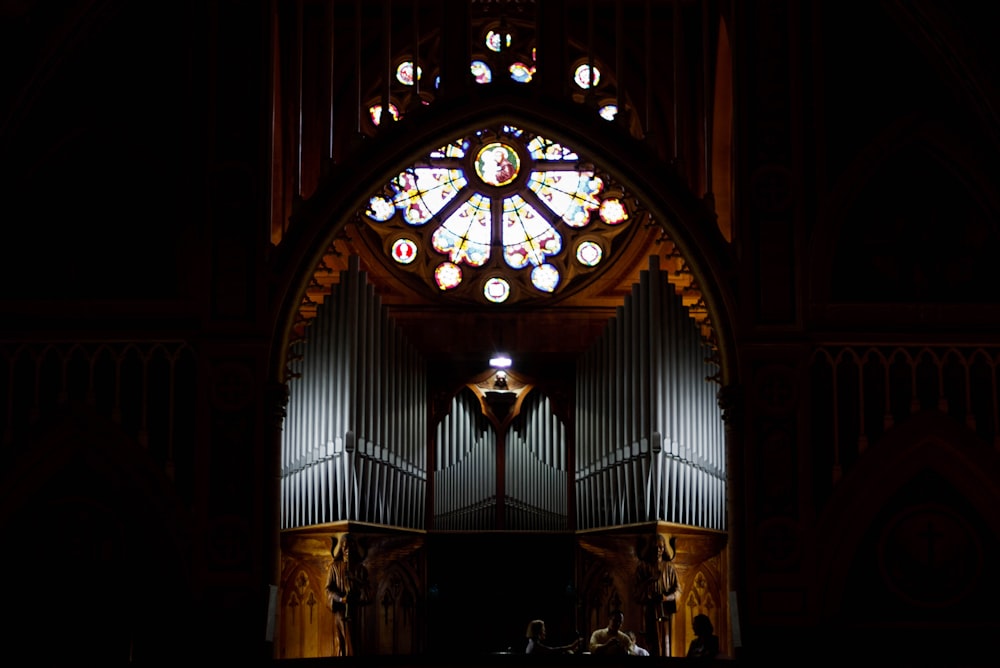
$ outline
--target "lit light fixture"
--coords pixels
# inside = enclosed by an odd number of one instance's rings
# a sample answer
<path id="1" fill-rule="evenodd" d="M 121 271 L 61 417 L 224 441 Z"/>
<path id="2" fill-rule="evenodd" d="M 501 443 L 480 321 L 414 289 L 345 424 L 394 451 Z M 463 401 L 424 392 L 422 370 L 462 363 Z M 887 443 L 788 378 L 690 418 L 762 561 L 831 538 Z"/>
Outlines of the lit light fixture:
<path id="1" fill-rule="evenodd" d="M 510 357 L 506 355 L 502 354 L 498 354 L 498 355 L 490 359 L 489 363 L 492 368 L 501 369 L 507 368 L 511 366 L 512 361 Z"/>
<path id="2" fill-rule="evenodd" d="M 498 370 L 495 375 L 493 390 L 504 391 L 508 389 L 506 372 L 502 370 Z"/>

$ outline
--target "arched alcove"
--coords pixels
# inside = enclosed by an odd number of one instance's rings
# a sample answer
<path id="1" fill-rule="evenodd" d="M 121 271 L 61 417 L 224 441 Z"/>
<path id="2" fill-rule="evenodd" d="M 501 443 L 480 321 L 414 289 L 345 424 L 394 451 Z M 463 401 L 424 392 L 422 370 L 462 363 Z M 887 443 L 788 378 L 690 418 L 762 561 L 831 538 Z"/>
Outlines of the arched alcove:
<path id="1" fill-rule="evenodd" d="M 334 167 L 314 196 L 301 203 L 281 244 L 275 250 L 275 280 L 283 297 L 273 362 L 277 379 L 284 377 L 287 346 L 294 337 L 303 304 L 310 302 L 309 289 L 317 284 L 317 271 L 331 272 L 323 261 L 347 227 L 365 207 L 373 192 L 429 151 L 482 127 L 508 123 L 533 130 L 580 150 L 586 157 L 610 172 L 640 201 L 657 233 L 643 242 L 647 245 L 627 257 L 631 265 L 616 278 L 626 282 L 648 263 L 645 251 L 676 261 L 671 267 L 671 279 L 680 281 L 678 289 L 688 291 L 685 301 L 705 324 L 705 333 L 718 352 L 723 383 L 728 382 L 733 370 L 729 323 L 733 300 L 729 284 L 731 250 L 719 231 L 712 214 L 671 169 L 651 153 L 648 146 L 608 125 L 581 113 L 577 105 L 541 106 L 535 101 L 501 94 L 481 96 L 455 109 L 440 109 L 440 114 L 420 118 L 418 122 L 401 121 L 391 131 L 370 142 L 365 152 L 345 166 Z M 605 298 L 603 318 L 614 314 Z"/>
<path id="2" fill-rule="evenodd" d="M 664 291 L 676 293 L 698 336 L 710 345 L 720 370 L 714 381 L 699 375 L 697 383 L 726 383 L 734 372 L 726 351 L 729 292 L 724 277 L 728 248 L 712 216 L 675 176 L 632 138 L 581 114 L 574 107 L 539 109 L 536 103 L 501 95 L 411 123 L 402 120 L 393 131 L 370 142 L 369 150 L 347 169 L 333 170 L 314 196 L 302 204 L 276 254 L 289 270 L 283 341 L 294 342 L 309 292 L 318 282 L 314 272 L 329 269 L 331 249 L 341 248 L 342 261 L 353 252 L 342 237 L 377 190 L 418 157 L 465 134 L 488 125 L 510 124 L 542 134 L 577 150 L 583 159 L 611 173 L 640 204 L 647 226 L 654 228 L 655 235 L 637 235 L 639 247 L 620 250 L 627 267 L 613 272 L 618 283 L 632 283 L 631 291 L 610 291 L 588 317 L 601 324 L 593 327 L 596 337 L 608 319 L 639 320 L 639 314 L 624 316 L 623 306 L 638 288 L 651 254 L 666 267 L 655 279 Z M 438 598 L 447 594 L 451 603 L 466 576 L 458 567 L 439 570 L 450 554 L 474 570 L 476 562 L 493 574 L 479 585 L 487 597 L 500 597 L 518 584 L 511 560 L 528 564 L 541 559 L 558 580 L 575 584 L 572 559 L 550 564 L 551 558 L 573 546 L 572 536 L 551 535 L 554 549 L 528 554 L 507 554 L 504 536 L 467 536 L 464 542 L 481 546 L 473 552 L 488 551 L 488 557 L 456 556 L 454 544 L 460 535 L 447 542 L 431 533 L 417 558 L 430 577 L 441 572 L 440 583 L 429 580 L 422 586 L 436 588 Z M 451 397 L 457 388 L 480 379 L 496 342 L 486 335 L 483 349 L 474 354 L 458 351 L 461 363 L 453 361 L 447 347 L 437 347 L 431 402 L 439 392 Z M 685 553 L 685 581 L 693 584 L 697 565 L 719 575 L 713 582 L 713 599 L 724 599 L 727 561 L 719 555 L 725 544 L 724 536 L 701 543 L 695 531 L 682 537 L 692 545 Z M 578 631 L 591 617 L 603 615 L 578 603 L 552 608 L 549 621 L 554 630 Z M 550 375 L 563 365 L 571 367 L 586 347 L 555 352 L 542 350 L 528 374 L 543 386 L 547 360 Z M 401 332 L 428 322 L 438 328 L 464 316 L 461 310 L 425 298 L 419 307 L 431 315 L 401 323 Z M 491 623 L 505 639 L 521 632 L 528 611 L 501 605 L 492 611 Z M 548 318 L 549 337 L 557 336 L 559 305 L 540 316 L 533 308 L 508 309 L 492 316 L 530 323 L 537 317 Z M 610 598 L 630 606 L 633 575 L 617 574 L 620 585 Z M 544 609 L 551 604 L 552 592 L 540 590 L 526 593 L 525 606 Z M 636 521 L 635 510 L 623 503 L 621 509 L 597 509 L 624 524 Z M 379 293 L 378 281 L 389 278 L 370 257 L 360 263 L 370 262 L 372 291 Z M 600 571 L 636 568 L 637 560 L 613 560 L 596 567 Z M 393 302 L 392 285 L 387 288 L 390 315 L 413 307 Z M 505 337 L 504 344 L 516 358 L 524 342 Z M 491 639 L 491 651 L 504 650 L 510 642 L 499 637 Z M 639 494 L 631 482 L 622 482 L 622 494 Z M 277 355 L 281 365 L 275 376 L 284 377 L 286 355 Z M 722 434 L 721 417 L 705 428 Z M 572 397 L 572 371 L 569 383 L 560 389 Z M 478 323 L 490 321 L 479 306 Z M 465 338 L 475 338 L 476 330 L 462 330 Z M 663 486 L 682 484 L 666 482 L 668 473 L 663 471 Z M 725 516 L 724 503 L 719 502 L 716 511 Z M 687 624 L 680 615 L 675 629 Z M 428 642 L 435 642 L 435 634 L 427 633 Z M 656 530 L 654 522 L 641 531 Z M 728 628 L 727 623 L 719 623 L 720 632 Z M 426 484 L 431 488 L 431 465 Z M 636 621 L 642 614 L 631 612 Z"/>
<path id="3" fill-rule="evenodd" d="M 289 207 L 290 216 L 272 222 L 272 283 L 279 303 L 272 371 L 277 381 L 294 385 L 301 372 L 300 343 L 307 340 L 308 325 L 344 302 L 334 296 L 341 275 L 359 270 L 367 287 L 350 288 L 358 294 L 367 289 L 363 309 L 383 309 L 413 344 L 413 348 L 433 362 L 433 373 L 428 374 L 431 420 L 448 413 L 449 400 L 460 388 L 483 379 L 491 352 L 508 352 L 515 357 L 515 371 L 546 396 L 554 398 L 552 412 L 564 420 L 570 502 L 569 523 L 550 527 L 559 549 L 507 556 L 503 536 L 468 536 L 466 542 L 485 545 L 490 554 L 479 559 L 493 575 L 482 583 L 487 598 L 500 598 L 517 584 L 510 560 L 529 565 L 533 559 L 576 587 L 573 559 L 564 558 L 557 564 L 554 555 L 571 546 L 579 512 L 590 512 L 589 526 L 623 529 L 636 522 L 639 535 L 624 538 L 623 545 L 646 540 L 664 527 L 647 508 L 656 503 L 683 508 L 696 485 L 666 467 L 639 464 L 655 454 L 710 477 L 714 531 L 725 526 L 726 459 L 723 444 L 708 458 L 680 443 L 685 437 L 664 432 L 637 435 L 633 441 L 631 423 L 642 421 L 627 415 L 631 394 L 637 406 L 644 391 L 649 400 L 650 386 L 679 398 L 663 409 L 676 412 L 673 422 L 689 424 L 692 433 L 701 427 L 717 443 L 725 443 L 720 410 L 714 392 L 737 375 L 729 323 L 734 300 L 730 278 L 734 250 L 721 228 L 709 198 L 696 196 L 691 182 L 710 180 L 709 173 L 727 182 L 730 188 L 730 163 L 713 172 L 701 121 L 678 115 L 678 100 L 672 114 L 666 110 L 671 102 L 651 97 L 641 102 L 641 86 L 624 87 L 625 79 L 635 79 L 626 63 L 642 61 L 642 50 L 627 46 L 616 58 L 605 52 L 602 61 L 595 51 L 608 44 L 597 38 L 588 47 L 596 50 L 586 57 L 587 39 L 568 45 L 568 50 L 581 49 L 579 58 L 568 58 L 557 41 L 539 38 L 539 70 L 532 86 L 496 80 L 491 86 L 457 82 L 465 49 L 464 16 L 449 16 L 441 26 L 426 27 L 455 39 L 442 39 L 443 61 L 428 61 L 422 51 L 414 64 L 406 41 L 424 42 L 424 27 L 392 43 L 392 53 L 384 54 L 386 66 L 418 65 L 432 76 L 441 65 L 441 90 L 421 87 L 418 95 L 411 76 L 402 88 L 387 69 L 359 63 L 356 77 L 364 84 L 359 100 L 362 112 L 397 104 L 401 114 L 394 123 L 383 113 L 374 131 L 364 115 L 358 127 L 342 122 L 357 110 L 331 103 L 330 119 L 315 117 L 313 105 L 322 106 L 329 91 L 300 82 L 301 90 L 311 100 L 285 104 L 285 112 L 306 114 L 290 124 L 276 129 L 281 138 L 300 143 L 298 155 L 282 146 L 280 155 L 297 164 L 298 174 L 281 165 L 283 180 L 273 200 L 279 206 L 296 190 L 303 195 Z M 554 303 L 494 308 L 469 302 L 448 303 L 447 295 L 429 295 L 394 279 L 386 260 L 360 241 L 358 228 L 373 196 L 404 171 L 433 152 L 487 128 L 493 130 L 513 127 L 570 148 L 580 161 L 607 175 L 638 204 L 630 213 L 635 227 L 629 243 L 616 247 L 614 261 L 598 278 Z M 614 399 L 599 397 L 588 410 L 607 404 L 616 416 L 607 422 L 608 440 L 625 440 L 602 458 L 596 445 L 589 447 L 597 473 L 590 493 L 573 483 L 574 476 L 594 475 L 572 459 L 576 441 L 585 427 L 573 421 L 576 362 L 597 341 L 608 348 L 626 350 L 632 345 L 626 330 L 656 331 L 663 323 L 650 324 L 646 305 L 663 300 L 657 318 L 666 318 L 667 301 L 674 320 L 694 334 L 685 333 L 684 361 L 667 381 L 664 377 L 642 380 L 650 364 L 641 368 L 638 361 L 618 367 L 601 355 L 588 363 L 596 370 L 588 381 L 596 387 L 603 371 L 622 380 L 621 407 Z M 604 78 L 620 85 L 618 102 L 628 107 L 628 122 L 614 123 L 598 112 L 598 105 L 607 103 L 580 85 L 584 92 L 572 88 L 572 81 L 560 82 L 558 70 L 541 64 L 557 62 L 569 68 L 599 65 Z M 296 476 L 300 465 L 311 471 L 304 478 L 316 480 L 314 463 L 343 457 L 357 447 L 359 452 L 377 440 L 355 432 L 331 440 L 324 456 L 313 454 L 314 443 L 303 446 L 299 455 L 284 459 L 283 468 Z M 726 573 L 726 562 L 719 553 L 725 547 L 725 531 L 699 544 L 697 531 L 684 533 L 685 575 L 694 578 L 695 567 L 708 561 L 713 572 Z M 606 614 L 597 610 L 575 609 L 593 597 L 593 591 L 573 592 L 580 599 L 566 613 L 552 610 L 551 628 L 580 631 L 593 614 L 598 619 Z M 624 562 L 615 560 L 595 566 L 600 571 L 623 567 L 627 572 L 615 574 L 619 591 L 609 593 L 609 599 L 633 606 L 636 557 Z M 415 553 L 418 568 L 439 568 L 453 553 L 432 527 L 426 545 Z M 508 618 L 529 614 L 528 607 L 545 608 L 552 593 L 528 592 L 527 608 L 515 614 L 493 618 L 492 624 L 520 637 L 527 620 Z M 433 616 L 435 602 L 445 593 L 463 590 L 459 568 L 446 568 L 435 594 L 428 579 L 420 592 Z M 379 521 L 385 515 L 369 512 L 381 504 L 343 504 L 351 518 L 320 513 L 322 521 Z M 573 497 L 598 498 L 598 487 L 607 484 L 607 493 L 643 498 L 631 503 L 592 503 L 587 511 L 573 508 Z M 416 487 L 427 485 L 430 502 L 435 469 L 431 446 L 435 424 L 428 424 L 426 479 L 411 478 Z M 538 29 L 555 36 L 572 32 L 572 27 L 546 21 L 561 18 L 545 14 L 553 6 L 538 7 Z M 673 72 L 689 94 L 717 95 L 719 91 L 693 91 L 707 82 L 687 70 Z M 329 123 L 332 161 L 324 163 L 317 146 L 302 137 L 317 139 L 317 130 Z M 709 410 L 685 409 L 684 382 L 711 390 L 697 400 Z M 689 8 L 678 5 L 673 13 L 655 15 L 680 38 L 680 19 Z M 281 73 L 310 77 L 323 67 L 301 60 Z M 625 8 L 626 22 L 617 25 L 643 26 L 641 4 Z M 497 448 L 497 461 L 503 463 L 506 444 L 486 439 L 476 452 Z M 504 475 L 498 475 L 496 517 L 504 517 Z M 322 526 L 304 527 L 298 515 L 285 525 L 290 532 L 334 529 Z M 338 320 L 351 317 L 347 310 L 333 319 L 325 319 L 323 332 L 330 332 Z M 730 98 L 722 92 L 723 126 L 728 128 Z M 342 75 L 355 76 L 334 62 L 331 71 L 338 86 Z M 672 521 L 698 525 L 698 516 L 677 514 Z M 716 599 L 724 599 L 724 576 L 714 582 Z M 406 529 L 424 530 L 424 523 L 406 517 Z M 683 62 L 691 53 L 676 49 L 670 56 Z M 695 369 L 709 358 L 713 369 L 703 373 Z M 369 448 L 376 459 L 386 452 L 379 446 Z M 311 44 L 289 39 L 296 48 L 311 48 Z M 475 570 L 474 557 L 457 557 Z M 682 146 L 690 166 L 677 159 Z M 728 151 L 729 134 L 717 148 Z M 374 480 L 380 479 L 379 464 L 373 464 Z M 346 139 L 348 132 L 359 133 L 355 143 Z M 504 23 L 488 24 L 503 34 Z M 720 86 L 732 85 L 727 71 Z M 574 25 L 583 16 L 566 14 Z M 294 391 L 288 413 L 296 412 Z M 393 11 L 386 5 L 384 17 L 388 21 Z M 384 88 L 367 88 L 380 79 Z M 680 614 L 674 628 L 686 623 Z M 530 19 L 519 30 L 531 30 Z M 652 141 L 644 133 L 660 133 Z M 383 404 L 386 400 L 381 394 L 374 404 Z M 319 481 L 319 494 L 328 494 Z M 664 158 L 672 149 L 675 160 Z M 648 494 L 638 486 L 651 485 Z"/>
<path id="4" fill-rule="evenodd" d="M 890 431 L 862 455 L 853 470 L 845 476 L 816 522 L 816 541 L 835 547 L 817 558 L 816 609 L 823 611 L 818 628 L 826 629 L 810 642 L 827 642 L 833 638 L 859 634 L 878 635 L 897 647 L 900 659 L 948 661 L 953 638 L 920 638 L 920 626 L 942 624 L 954 629 L 955 637 L 975 634 L 981 622 L 977 613 L 989 607 L 989 592 L 997 590 L 996 572 L 987 565 L 998 557 L 998 528 L 993 511 L 1000 497 L 997 481 L 1000 464 L 992 447 L 942 413 L 930 409 L 916 414 Z"/>

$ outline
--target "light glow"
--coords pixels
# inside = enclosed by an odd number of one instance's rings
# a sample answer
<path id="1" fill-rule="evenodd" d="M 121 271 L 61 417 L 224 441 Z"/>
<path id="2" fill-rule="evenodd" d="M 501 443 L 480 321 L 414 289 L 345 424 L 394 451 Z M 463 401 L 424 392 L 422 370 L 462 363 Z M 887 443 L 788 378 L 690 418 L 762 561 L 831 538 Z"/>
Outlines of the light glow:
<path id="1" fill-rule="evenodd" d="M 510 357 L 504 354 L 499 354 L 489 360 L 489 365 L 493 368 L 501 369 L 511 367 L 512 361 Z"/>

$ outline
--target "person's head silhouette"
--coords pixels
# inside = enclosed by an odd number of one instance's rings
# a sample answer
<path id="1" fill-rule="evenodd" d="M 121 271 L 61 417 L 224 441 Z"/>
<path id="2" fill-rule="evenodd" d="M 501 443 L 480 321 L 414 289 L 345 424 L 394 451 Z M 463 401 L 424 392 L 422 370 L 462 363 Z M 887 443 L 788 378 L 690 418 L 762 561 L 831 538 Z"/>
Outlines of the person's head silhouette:
<path id="1" fill-rule="evenodd" d="M 694 617 L 692 621 L 692 629 L 697 636 L 709 636 L 713 634 L 714 628 L 711 621 L 707 615 L 699 614 Z"/>

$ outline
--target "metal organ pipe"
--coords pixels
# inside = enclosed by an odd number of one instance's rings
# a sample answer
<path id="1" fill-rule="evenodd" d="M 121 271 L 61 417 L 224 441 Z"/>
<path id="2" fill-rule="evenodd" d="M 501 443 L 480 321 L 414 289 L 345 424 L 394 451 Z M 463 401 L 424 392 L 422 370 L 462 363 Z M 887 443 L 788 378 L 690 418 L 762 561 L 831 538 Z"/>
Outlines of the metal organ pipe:
<path id="1" fill-rule="evenodd" d="M 603 362 L 607 370 L 602 387 L 602 403 L 605 409 L 598 413 L 602 418 L 603 427 L 601 438 L 595 445 L 599 448 L 601 462 L 599 474 L 602 485 L 600 500 L 602 511 L 610 517 L 613 500 L 617 492 L 612 484 L 614 469 L 614 442 L 613 437 L 614 403 L 612 391 L 612 384 L 608 382 L 608 377 L 615 373 L 613 350 L 613 336 L 605 336 L 603 343 Z M 609 323 L 608 331 L 612 331 L 612 327 Z"/>
<path id="2" fill-rule="evenodd" d="M 614 482 L 616 491 L 613 497 L 619 523 L 628 523 L 626 512 L 628 500 L 625 451 L 628 436 L 626 428 L 626 408 L 627 386 L 631 379 L 628 373 L 626 360 L 629 347 L 627 321 L 625 314 L 625 307 L 619 306 L 616 310 L 614 343 L 612 347 L 615 363 L 615 373 L 610 379 L 615 395 L 615 406 L 613 412 L 615 425 L 613 445 L 614 449 Z"/>
<path id="3" fill-rule="evenodd" d="M 536 391 L 525 399 L 520 414 L 513 424 L 507 440 L 506 477 L 505 493 L 507 497 L 505 518 L 506 528 L 516 530 L 559 530 L 568 528 L 567 503 L 568 483 L 566 433 L 559 418 L 553 412 L 550 400 Z"/>
<path id="4" fill-rule="evenodd" d="M 575 468 L 578 528 L 593 528 L 637 521 L 661 520 L 719 529 L 725 529 L 724 434 L 716 393 L 716 367 L 694 321 L 654 256 L 599 340 L 579 358 L 577 373 L 577 448 Z"/>
<path id="5" fill-rule="evenodd" d="M 290 363 L 290 408 L 283 431 L 282 488 L 284 528 L 343 520 L 378 521 L 393 525 L 419 528 L 423 518 L 411 505 L 423 496 L 426 483 L 426 453 L 413 446 L 426 438 L 426 411 L 412 411 L 412 406 L 426 403 L 425 365 L 387 316 L 379 299 L 361 271 L 354 256 L 308 326 L 300 357 Z M 402 355 L 387 355 L 389 349 L 403 351 Z M 405 407 L 398 412 L 388 409 L 393 405 Z"/>
<path id="6" fill-rule="evenodd" d="M 337 286 L 331 294 L 336 297 L 335 305 L 337 314 L 336 323 L 337 332 L 334 341 L 327 341 L 335 354 L 336 368 L 332 370 L 333 382 L 332 389 L 334 396 L 334 410 L 331 416 L 334 430 L 332 434 L 335 444 L 335 457 L 333 463 L 333 477 L 336 501 L 336 518 L 350 519 L 348 507 L 348 491 L 345 487 L 344 460 L 349 456 L 346 449 L 346 435 L 349 428 L 349 410 L 351 401 L 350 390 L 352 383 L 350 372 L 350 356 L 353 351 L 350 347 L 349 334 L 352 323 L 349 312 L 349 288 L 344 284 L 346 277 L 341 275 L 342 284 Z"/>
<path id="7" fill-rule="evenodd" d="M 493 512 L 496 502 L 496 466 L 495 462 L 496 442 L 495 433 L 488 428 L 480 410 L 479 403 L 469 390 L 464 390 L 453 398 L 448 413 L 439 425 L 434 490 L 434 525 L 436 529 L 448 530 L 463 529 L 494 529 Z"/>

